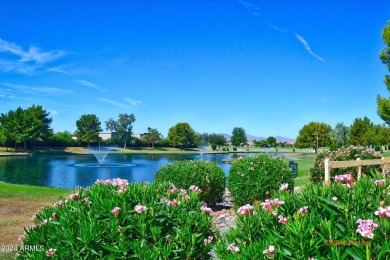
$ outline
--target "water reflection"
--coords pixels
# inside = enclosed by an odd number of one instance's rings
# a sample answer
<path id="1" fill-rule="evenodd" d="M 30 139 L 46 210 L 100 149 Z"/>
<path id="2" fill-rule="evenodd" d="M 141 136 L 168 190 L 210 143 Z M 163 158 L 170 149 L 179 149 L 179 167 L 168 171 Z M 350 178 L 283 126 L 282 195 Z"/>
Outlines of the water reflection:
<path id="1" fill-rule="evenodd" d="M 73 188 L 77 186 L 87 187 L 94 183 L 97 179 L 104 179 L 121 178 L 126 179 L 130 182 L 146 181 L 152 182 L 155 174 L 160 167 L 169 163 L 181 160 L 201 160 L 216 162 L 223 170 L 227 175 L 230 168 L 230 164 L 224 164 L 222 159 L 228 159 L 241 156 L 248 156 L 248 154 L 203 154 L 202 157 L 198 154 L 192 155 L 180 155 L 176 154 L 164 155 L 151 155 L 109 154 L 105 159 L 104 163 L 111 164 L 133 165 L 135 167 L 75 167 L 81 165 L 96 164 L 96 158 L 92 155 L 74 155 L 52 156 L 12 156 L 0 157 L 0 181 L 12 183 L 69 188 Z"/>

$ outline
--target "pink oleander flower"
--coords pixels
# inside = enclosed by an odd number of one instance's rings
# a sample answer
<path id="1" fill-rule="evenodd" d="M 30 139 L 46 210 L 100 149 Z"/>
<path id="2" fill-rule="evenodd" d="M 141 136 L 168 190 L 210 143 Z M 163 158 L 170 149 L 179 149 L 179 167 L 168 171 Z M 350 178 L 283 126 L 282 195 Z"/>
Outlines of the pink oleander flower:
<path id="1" fill-rule="evenodd" d="M 88 204 L 92 204 L 92 203 L 89 199 L 89 197 L 85 197 L 83 200 L 83 202 Z"/>
<path id="2" fill-rule="evenodd" d="M 247 205 L 241 207 L 237 210 L 237 214 L 238 213 L 242 215 L 248 215 L 249 213 L 253 213 L 253 207 L 249 204 L 245 204 Z"/>
<path id="3" fill-rule="evenodd" d="M 53 212 L 50 218 L 48 219 L 51 221 L 56 219 L 57 217 L 56 213 Z"/>
<path id="4" fill-rule="evenodd" d="M 119 207 L 115 207 L 111 212 L 114 216 L 117 216 L 119 214 L 120 210 L 120 208 Z"/>
<path id="5" fill-rule="evenodd" d="M 308 209 L 308 206 L 303 206 L 305 207 L 300 208 L 299 212 L 303 215 L 307 213 Z"/>
<path id="6" fill-rule="evenodd" d="M 202 208 L 200 208 L 202 212 L 209 214 L 211 214 L 213 212 L 212 209 L 204 205 L 202 206 L 200 207 Z"/>
<path id="7" fill-rule="evenodd" d="M 376 224 L 371 220 L 364 220 L 360 219 L 355 223 L 359 224 L 358 229 L 357 227 L 356 233 L 359 233 L 361 236 L 372 239 L 374 235 L 372 232 L 380 226 Z"/>
<path id="8" fill-rule="evenodd" d="M 134 208 L 134 210 L 138 213 L 142 213 L 142 212 L 147 210 L 147 207 L 140 205 L 136 205 Z"/>
<path id="9" fill-rule="evenodd" d="M 189 188 L 189 190 L 195 192 L 200 193 L 202 190 L 198 187 L 194 185 L 191 185 Z"/>
<path id="10" fill-rule="evenodd" d="M 77 193 L 73 193 L 75 194 L 71 194 L 67 197 L 69 197 L 69 199 L 74 200 L 78 198 L 79 196 L 79 194 Z"/>
<path id="11" fill-rule="evenodd" d="M 236 243 L 233 243 L 229 245 L 227 249 L 229 251 L 234 254 L 235 253 L 240 251 L 239 247 L 234 244 Z"/>
<path id="12" fill-rule="evenodd" d="M 32 214 L 31 221 L 35 221 L 37 216 L 37 214 L 34 214 L 33 216 Z"/>
<path id="13" fill-rule="evenodd" d="M 204 239 L 204 244 L 207 245 L 212 242 L 213 238 L 214 237 L 210 236 L 206 239 Z"/>
<path id="14" fill-rule="evenodd" d="M 287 224 L 288 223 L 288 219 L 283 216 L 284 215 L 279 215 L 278 218 L 278 223 L 283 224 Z"/>
<path id="15" fill-rule="evenodd" d="M 354 180 L 351 173 L 347 173 L 343 175 L 336 175 L 334 178 L 334 182 L 346 182 L 350 184 L 353 184 L 354 182 Z"/>
<path id="16" fill-rule="evenodd" d="M 377 215 L 379 217 L 385 217 L 390 218 L 390 206 L 389 206 L 386 208 L 379 207 L 377 211 L 375 211 L 375 215 Z"/>
<path id="17" fill-rule="evenodd" d="M 56 249 L 50 248 L 47 252 L 46 250 L 46 255 L 47 257 L 51 257 L 56 253 Z"/>
<path id="18" fill-rule="evenodd" d="M 280 190 L 285 191 L 289 190 L 288 189 L 288 185 L 289 187 L 288 183 L 283 183 L 281 186 Z"/>
<path id="19" fill-rule="evenodd" d="M 114 178 L 112 181 L 112 185 L 114 186 L 118 186 L 118 187 L 123 189 L 123 188 L 128 186 L 128 181 L 126 179 Z"/>
<path id="20" fill-rule="evenodd" d="M 168 201 L 167 204 L 169 206 L 175 206 L 181 203 L 175 199 L 171 201 Z"/>
<path id="21" fill-rule="evenodd" d="M 380 206 L 384 206 L 385 202 L 383 199 L 381 202 L 380 200 Z"/>
<path id="22" fill-rule="evenodd" d="M 184 194 L 183 196 L 183 200 L 189 200 L 190 198 L 191 197 L 187 194 Z"/>
<path id="23" fill-rule="evenodd" d="M 274 251 L 275 249 L 273 245 L 270 245 L 268 248 L 263 251 L 263 254 L 268 255 L 274 255 Z"/>
<path id="24" fill-rule="evenodd" d="M 268 199 L 261 203 L 262 207 L 263 210 L 272 212 L 273 208 L 274 207 L 278 207 L 284 204 L 284 201 L 280 201 L 280 200 L 276 198 L 277 199 L 272 200 L 268 200 Z"/>
<path id="25" fill-rule="evenodd" d="M 23 243 L 24 238 L 25 240 L 25 235 L 21 235 L 18 237 L 18 241 Z"/>
<path id="26" fill-rule="evenodd" d="M 376 186 L 380 186 L 386 183 L 386 179 L 379 179 L 381 180 L 376 180 L 375 183 Z"/>

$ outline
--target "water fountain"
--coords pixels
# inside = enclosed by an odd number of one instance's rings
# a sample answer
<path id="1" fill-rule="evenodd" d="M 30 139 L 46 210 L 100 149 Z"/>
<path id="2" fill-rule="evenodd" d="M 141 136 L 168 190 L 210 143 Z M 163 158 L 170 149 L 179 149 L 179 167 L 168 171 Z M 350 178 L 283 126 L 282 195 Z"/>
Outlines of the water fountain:
<path id="1" fill-rule="evenodd" d="M 200 156 L 201 161 L 203 157 L 203 154 L 207 151 L 208 145 L 205 140 L 203 136 L 201 142 L 198 146 L 198 147 L 199 152 Z"/>
<path id="2" fill-rule="evenodd" d="M 136 165 L 128 164 L 108 163 L 105 162 L 105 160 L 110 151 L 111 151 L 115 149 L 115 147 L 101 147 L 100 145 L 97 147 L 89 147 L 88 150 L 93 154 L 96 159 L 98 163 L 97 163 L 75 164 L 76 167 L 129 167 L 134 166 Z"/>

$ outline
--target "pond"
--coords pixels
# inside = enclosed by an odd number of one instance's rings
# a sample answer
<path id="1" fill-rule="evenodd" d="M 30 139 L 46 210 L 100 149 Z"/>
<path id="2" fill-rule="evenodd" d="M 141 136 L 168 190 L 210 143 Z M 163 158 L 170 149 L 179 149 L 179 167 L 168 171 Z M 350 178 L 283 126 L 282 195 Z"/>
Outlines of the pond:
<path id="1" fill-rule="evenodd" d="M 50 155 L 20 156 L 8 156 L 0 157 L 0 181 L 9 183 L 56 187 L 61 188 L 73 188 L 77 186 L 86 187 L 91 185 L 98 179 L 108 179 L 119 178 L 126 179 L 130 182 L 146 181 L 151 182 L 154 180 L 154 176 L 160 167 L 169 163 L 182 160 L 201 160 L 212 161 L 218 164 L 227 175 L 230 168 L 230 164 L 224 164 L 222 159 L 230 159 L 243 155 L 241 154 L 203 154 L 202 157 L 198 154 L 190 155 L 147 155 L 122 154 L 109 154 L 104 161 L 105 166 L 97 166 L 97 159 L 92 155 L 64 155 L 56 156 Z"/>

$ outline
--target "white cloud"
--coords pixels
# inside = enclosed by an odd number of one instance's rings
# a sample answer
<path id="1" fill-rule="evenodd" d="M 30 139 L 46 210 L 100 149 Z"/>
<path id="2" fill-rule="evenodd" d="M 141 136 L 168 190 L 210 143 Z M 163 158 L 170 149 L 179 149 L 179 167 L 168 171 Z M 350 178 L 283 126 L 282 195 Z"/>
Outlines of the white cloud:
<path id="1" fill-rule="evenodd" d="M 128 108 L 130 107 L 124 104 L 113 100 L 102 98 L 101 98 L 98 100 L 109 104 L 110 104 L 121 107 Z"/>
<path id="2" fill-rule="evenodd" d="M 124 99 L 127 103 L 128 102 L 134 106 L 136 106 L 142 103 L 142 101 L 137 100 L 127 97 L 123 98 L 123 101 Z"/>
<path id="3" fill-rule="evenodd" d="M 311 50 L 310 46 L 304 38 L 300 35 L 296 33 L 295 34 L 296 38 L 300 41 L 308 52 L 317 59 L 321 61 L 321 62 L 325 62 L 325 60 L 321 57 L 319 56 Z"/>
<path id="4" fill-rule="evenodd" d="M 69 94 L 73 94 L 73 92 L 72 91 L 58 88 L 50 87 L 31 87 L 23 85 L 18 85 L 7 83 L 3 83 L 3 85 L 8 87 L 12 89 L 7 90 L 10 92 L 15 92 L 24 94 L 37 95 L 43 95 L 41 94 L 48 95 L 58 95 Z"/>
<path id="5" fill-rule="evenodd" d="M 258 6 L 251 2 L 242 0 L 238 0 L 238 2 L 251 12 L 253 15 L 258 16 L 259 16 L 260 12 L 259 13 L 260 9 Z"/>
<path id="6" fill-rule="evenodd" d="M 32 46 L 27 50 L 25 50 L 20 46 L 15 43 L 6 41 L 0 38 L 0 52 L 6 53 L 15 56 L 15 59 L 1 60 L 0 70 L 7 72 L 14 71 L 23 74 L 30 74 L 42 67 L 46 64 L 55 61 L 59 59 L 67 54 L 66 52 L 61 50 L 47 51 L 41 51 L 38 47 Z"/>
<path id="7" fill-rule="evenodd" d="M 86 86 L 87 87 L 96 89 L 102 92 L 104 92 L 104 89 L 103 89 L 99 87 L 95 84 L 89 81 L 85 80 L 73 80 L 77 83 L 83 86 Z"/>
<path id="8" fill-rule="evenodd" d="M 49 115 L 58 115 L 58 111 L 56 110 L 49 110 L 47 111 L 51 114 Z"/>

